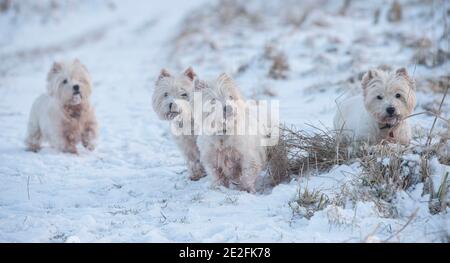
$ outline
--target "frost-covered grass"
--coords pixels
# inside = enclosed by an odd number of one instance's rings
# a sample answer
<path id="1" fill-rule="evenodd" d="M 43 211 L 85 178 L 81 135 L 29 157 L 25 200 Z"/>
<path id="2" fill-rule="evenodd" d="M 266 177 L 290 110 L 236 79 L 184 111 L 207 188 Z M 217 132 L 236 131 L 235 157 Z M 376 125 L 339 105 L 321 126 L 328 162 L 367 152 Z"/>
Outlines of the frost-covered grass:
<path id="1" fill-rule="evenodd" d="M 281 122 L 311 133 L 315 131 L 313 127 L 331 127 L 336 101 L 359 91 L 359 79 L 367 68 L 382 66 L 397 67 L 406 66 L 418 83 L 418 105 L 415 112 L 437 112 L 448 80 L 450 62 L 445 13 L 449 6 L 445 1 L 400 1 L 401 17 L 390 1 L 201 1 L 65 1 L 54 7 L 53 1 L 12 1 L 11 8 L 0 9 L 0 62 L 0 215 L 0 242 L 158 242 L 384 242 L 448 242 L 450 233 L 448 227 L 449 216 L 444 211 L 448 204 L 448 181 L 449 163 L 445 159 L 450 147 L 445 140 L 442 147 L 435 147 L 447 132 L 448 124 L 439 118 L 432 131 L 429 147 L 425 148 L 434 120 L 434 114 L 423 114 L 412 117 L 415 139 L 409 150 L 380 155 L 382 150 L 364 159 L 333 163 L 317 170 L 312 160 L 312 173 L 290 173 L 290 179 L 275 186 L 265 184 L 268 174 L 262 174 L 263 191 L 254 195 L 224 188 L 211 188 L 209 176 L 194 183 L 188 179 L 184 162 L 170 135 L 168 124 L 158 120 L 150 105 L 153 83 L 161 67 L 181 71 L 191 64 L 200 76 L 213 76 L 223 71 L 232 74 L 247 98 L 279 99 Z M 100 126 L 99 147 L 92 153 L 82 150 L 79 156 L 59 153 L 47 147 L 37 154 L 24 151 L 23 142 L 29 110 L 33 99 L 45 90 L 45 77 L 53 59 L 79 57 L 91 72 L 94 83 L 93 101 Z M 438 115 L 450 119 L 450 100 L 446 99 Z M 410 183 L 403 170 L 417 177 Z"/>

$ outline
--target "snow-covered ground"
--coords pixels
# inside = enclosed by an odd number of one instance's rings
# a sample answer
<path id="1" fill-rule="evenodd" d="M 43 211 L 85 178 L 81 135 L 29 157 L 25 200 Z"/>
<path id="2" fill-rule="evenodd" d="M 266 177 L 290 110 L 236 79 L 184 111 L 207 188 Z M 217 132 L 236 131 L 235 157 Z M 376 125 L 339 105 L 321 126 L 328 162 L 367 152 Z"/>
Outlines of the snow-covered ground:
<path id="1" fill-rule="evenodd" d="M 357 91 L 358 75 L 369 68 L 386 64 L 393 67 L 406 66 L 420 82 L 417 112 L 435 107 L 444 93 L 432 92 L 427 81 L 449 75 L 450 62 L 448 58 L 438 65 L 417 64 L 413 58 L 418 39 L 425 37 L 433 41 L 441 36 L 444 28 L 441 12 L 450 8 L 445 1 L 402 1 L 403 13 L 401 22 L 390 22 L 387 18 L 392 1 L 351 1 L 349 9 L 342 9 L 343 1 L 253 1 L 233 7 L 234 0 L 217 12 L 217 1 L 192 0 L 140 1 L 97 0 L 87 1 L 26 1 L 14 1 L 7 11 L 0 10 L 0 155 L 0 242 L 378 242 L 447 242 L 450 235 L 448 213 L 430 214 L 428 206 L 429 194 L 423 195 L 423 183 L 398 193 L 394 201 L 398 216 L 385 218 L 372 201 L 358 202 L 343 206 L 329 205 L 308 218 L 300 216 L 293 202 L 298 191 L 306 188 L 318 190 L 330 198 L 340 194 L 342 188 L 362 171 L 358 164 L 337 166 L 327 173 L 299 178 L 257 194 L 252 194 L 224 188 L 216 189 L 210 187 L 210 178 L 206 177 L 196 182 L 188 180 L 183 158 L 171 138 L 168 124 L 159 120 L 151 108 L 152 87 L 161 67 L 181 71 L 191 64 L 200 76 L 213 76 L 224 70 L 233 75 L 247 97 L 276 99 L 280 101 L 281 121 L 303 128 L 308 123 L 330 126 L 336 98 Z M 94 88 L 92 99 L 100 126 L 98 148 L 92 153 L 84 150 L 77 156 L 59 153 L 47 147 L 38 153 L 26 152 L 23 144 L 28 116 L 32 101 L 45 90 L 45 78 L 54 59 L 78 57 L 88 68 L 93 78 Z M 271 75 L 272 51 L 287 58 L 289 69 Z M 417 134 L 425 133 L 433 121 L 432 116 L 421 115 L 412 119 Z M 449 53 L 448 38 L 434 42 L 422 52 L 441 49 Z M 450 168 L 433 160 L 433 173 L 438 177 Z M 435 132 L 444 131 L 446 123 L 438 122 Z M 447 99 L 443 115 L 449 118 L 450 107 Z M 312 10 L 304 17 L 304 10 Z"/>

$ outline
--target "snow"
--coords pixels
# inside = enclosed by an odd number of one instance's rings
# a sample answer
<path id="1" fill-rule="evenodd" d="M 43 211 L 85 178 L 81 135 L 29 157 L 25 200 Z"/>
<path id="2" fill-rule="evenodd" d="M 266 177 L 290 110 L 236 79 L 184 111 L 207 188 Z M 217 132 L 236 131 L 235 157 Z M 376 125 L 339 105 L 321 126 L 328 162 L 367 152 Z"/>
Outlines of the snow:
<path id="1" fill-rule="evenodd" d="M 265 30 L 230 27 L 224 29 L 208 23 L 209 17 L 195 25 L 208 32 L 205 37 L 191 36 L 178 50 L 174 41 L 186 23 L 184 19 L 212 3 L 203 0 L 129 1 L 69 1 L 56 11 L 48 7 L 49 1 L 41 1 L 38 12 L 24 2 L 22 13 L 0 13 L 0 111 L 0 242 L 383 242 L 443 242 L 449 237 L 448 214 L 430 214 L 428 208 L 429 195 L 422 195 L 423 183 L 399 193 L 396 198 L 399 218 L 385 218 L 378 213 L 374 203 L 361 201 L 343 206 L 330 205 L 318 211 L 309 219 L 294 214 L 290 205 L 300 188 L 317 189 L 332 198 L 339 194 L 340 189 L 361 172 L 358 164 L 337 166 L 327 173 L 303 177 L 256 194 L 221 188 L 211 188 L 208 176 L 196 182 L 189 181 L 183 158 L 171 138 L 169 124 L 159 120 L 151 108 L 152 87 L 159 70 L 164 67 L 181 71 L 191 64 L 199 75 L 214 76 L 223 70 L 232 73 L 248 97 L 268 98 L 260 93 L 260 87 L 271 87 L 280 103 L 280 116 L 283 122 L 307 128 L 305 123 L 322 124 L 331 127 L 335 100 L 344 94 L 355 92 L 356 88 L 343 92 L 343 86 L 337 83 L 360 71 L 379 64 L 408 65 L 411 49 L 404 50 L 397 42 L 385 42 L 379 37 L 390 24 L 383 20 L 372 32 L 367 32 L 372 18 L 366 18 L 368 10 L 374 10 L 376 4 L 357 3 L 354 15 L 338 17 L 326 16 L 340 4 L 333 1 L 307 19 L 305 27 L 292 33 L 275 19 L 266 21 Z M 23 142 L 30 108 L 33 100 L 45 90 L 46 75 L 54 59 L 78 57 L 89 69 L 95 84 L 92 99 L 100 126 L 99 146 L 93 153 L 83 149 L 78 156 L 60 153 L 48 147 L 36 154 L 25 151 Z M 290 69 L 287 80 L 275 80 L 265 77 L 269 63 L 261 58 L 266 42 L 274 42 L 289 58 Z M 432 34 L 433 21 L 422 22 L 414 20 L 414 14 L 424 10 L 412 8 L 406 18 L 414 22 L 413 34 Z M 422 66 L 417 66 L 416 76 L 433 76 L 448 73 L 449 60 L 444 65 L 432 70 Z M 420 89 L 418 97 L 418 109 L 441 96 Z M 426 130 L 433 118 L 423 115 L 411 121 Z M 434 176 L 439 177 L 450 168 L 433 160 Z M 255 11 L 279 6 L 269 1 L 262 8 L 256 1 L 248 1 Z M 312 25 L 316 19 L 332 24 L 331 29 Z M 404 23 L 393 29 L 403 33 L 412 31 Z M 367 36 L 366 45 L 354 45 L 353 40 Z M 243 74 L 236 73 L 241 65 L 248 63 L 248 68 Z M 416 211 L 415 217 L 403 231 L 397 233 Z M 206 49 L 206 39 L 217 45 L 216 49 Z M 324 53 L 323 50 L 337 48 L 335 53 Z M 369 44 L 371 52 L 362 52 Z M 350 62 L 354 56 L 360 59 L 356 62 Z M 436 129 L 444 128 L 439 122 Z M 416 161 L 418 155 L 409 157 Z M 330 74 L 320 74 L 324 70 Z"/>

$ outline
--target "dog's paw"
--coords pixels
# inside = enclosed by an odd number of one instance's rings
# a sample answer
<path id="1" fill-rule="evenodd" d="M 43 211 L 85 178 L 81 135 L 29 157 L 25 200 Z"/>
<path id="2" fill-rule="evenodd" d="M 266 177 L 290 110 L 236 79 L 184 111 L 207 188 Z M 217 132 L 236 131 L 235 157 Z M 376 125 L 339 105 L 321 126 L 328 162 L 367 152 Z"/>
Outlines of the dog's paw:
<path id="1" fill-rule="evenodd" d="M 63 148 L 63 152 L 68 153 L 74 154 L 78 154 L 78 151 L 76 147 L 74 146 L 67 146 L 64 150 Z"/>
<path id="2" fill-rule="evenodd" d="M 83 143 L 83 146 L 90 151 L 91 151 L 95 150 L 96 146 L 94 144 L 88 143 Z"/>
<path id="3" fill-rule="evenodd" d="M 37 152 L 41 149 L 40 145 L 37 145 L 33 144 L 31 145 L 27 145 L 26 150 L 26 151 L 35 152 L 35 153 Z"/>
<path id="4" fill-rule="evenodd" d="M 244 187 L 243 190 L 244 190 L 251 194 L 255 194 L 256 192 L 256 190 L 254 186 L 249 186 L 251 187 Z"/>
<path id="5" fill-rule="evenodd" d="M 189 177 L 189 179 L 193 181 L 197 181 L 206 176 L 206 173 L 202 172 L 195 172 L 197 173 L 192 173 Z"/>

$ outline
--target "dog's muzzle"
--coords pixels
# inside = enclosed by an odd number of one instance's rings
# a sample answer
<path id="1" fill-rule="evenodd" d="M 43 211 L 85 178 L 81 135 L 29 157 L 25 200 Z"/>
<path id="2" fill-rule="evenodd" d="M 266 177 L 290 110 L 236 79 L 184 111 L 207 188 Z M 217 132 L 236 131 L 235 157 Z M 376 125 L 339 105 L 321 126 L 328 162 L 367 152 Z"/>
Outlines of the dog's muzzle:
<path id="1" fill-rule="evenodd" d="M 392 116 L 387 116 L 383 118 L 383 123 L 390 124 L 388 125 L 393 125 L 393 126 L 397 124 L 401 119 L 401 116 L 399 115 L 396 115 Z"/>
<path id="2" fill-rule="evenodd" d="M 172 120 L 173 119 L 180 114 L 180 112 L 170 111 L 166 113 L 166 117 L 168 120 Z"/>
<path id="3" fill-rule="evenodd" d="M 72 105 L 76 105 L 80 104 L 82 100 L 82 96 L 80 92 L 79 91 L 75 91 L 72 96 L 71 103 Z"/>

